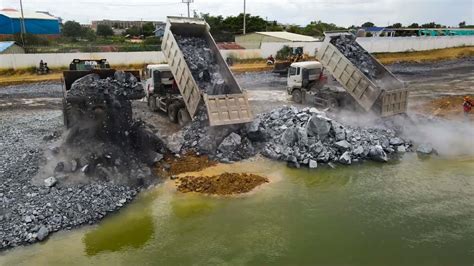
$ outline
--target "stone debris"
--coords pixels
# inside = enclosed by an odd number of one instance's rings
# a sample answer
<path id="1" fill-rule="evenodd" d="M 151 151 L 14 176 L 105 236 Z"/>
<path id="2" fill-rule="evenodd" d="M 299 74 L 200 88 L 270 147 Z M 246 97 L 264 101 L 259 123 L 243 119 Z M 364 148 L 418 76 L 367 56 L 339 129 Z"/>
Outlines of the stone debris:
<path id="1" fill-rule="evenodd" d="M 295 107 L 282 107 L 257 116 L 254 121 L 238 128 L 219 128 L 214 132 L 198 118 L 183 129 L 184 142 L 182 146 L 184 151 L 192 149 L 204 154 L 208 154 L 214 159 L 224 162 L 236 161 L 248 158 L 259 152 L 268 158 L 288 162 L 288 166 L 298 168 L 302 166 L 313 168 L 318 167 L 318 163 L 333 163 L 350 164 L 364 160 L 371 160 L 385 162 L 389 160 L 388 155 L 406 151 L 412 144 L 400 138 L 393 130 L 383 127 L 358 127 L 346 126 L 328 117 L 322 112 L 316 111 L 312 108 L 304 108 L 300 110 Z"/>
<path id="2" fill-rule="evenodd" d="M 340 35 L 332 37 L 330 42 L 352 63 L 363 73 L 369 78 L 373 80 L 377 79 L 377 69 L 370 54 L 364 49 L 356 42 L 356 37 L 352 35 Z"/>
<path id="3" fill-rule="evenodd" d="M 219 66 L 211 48 L 205 39 L 200 37 L 186 37 L 178 35 L 174 35 L 193 76 L 196 81 L 199 88 L 210 95 L 214 95 L 227 94 L 231 93 L 229 86 L 225 82 Z"/>

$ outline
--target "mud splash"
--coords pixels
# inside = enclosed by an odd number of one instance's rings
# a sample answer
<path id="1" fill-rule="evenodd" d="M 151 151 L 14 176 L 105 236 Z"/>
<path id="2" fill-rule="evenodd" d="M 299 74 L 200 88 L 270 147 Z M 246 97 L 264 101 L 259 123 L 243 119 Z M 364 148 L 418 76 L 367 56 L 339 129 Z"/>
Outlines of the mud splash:
<path id="1" fill-rule="evenodd" d="M 259 185 L 270 182 L 267 178 L 255 174 L 241 173 L 228 173 L 226 172 L 221 174 L 212 176 L 188 176 L 180 177 L 177 181 L 177 191 L 185 193 L 194 192 L 217 195 L 228 195 L 245 193 L 249 192 Z"/>

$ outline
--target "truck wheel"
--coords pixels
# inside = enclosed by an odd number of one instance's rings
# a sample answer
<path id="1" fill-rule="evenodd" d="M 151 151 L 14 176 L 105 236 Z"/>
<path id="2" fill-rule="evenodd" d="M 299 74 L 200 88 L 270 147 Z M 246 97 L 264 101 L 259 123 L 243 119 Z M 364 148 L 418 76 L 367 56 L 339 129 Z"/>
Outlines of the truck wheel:
<path id="1" fill-rule="evenodd" d="M 150 111 L 155 112 L 158 110 L 156 103 L 156 97 L 154 96 L 149 96 L 147 100 L 148 100 L 148 106 L 150 110 Z"/>
<path id="2" fill-rule="evenodd" d="M 301 103 L 302 101 L 302 95 L 301 90 L 297 89 L 295 89 L 294 91 L 293 89 L 292 96 L 292 100 L 296 103 Z"/>
<path id="3" fill-rule="evenodd" d="M 191 118 L 188 112 L 185 107 L 184 108 L 180 108 L 178 112 L 177 119 L 178 119 L 178 123 L 180 126 L 184 126 L 191 121 Z"/>
<path id="4" fill-rule="evenodd" d="M 169 105 L 168 110 L 168 117 L 171 122 L 176 123 L 177 121 L 178 105 L 175 103 L 173 103 Z"/>

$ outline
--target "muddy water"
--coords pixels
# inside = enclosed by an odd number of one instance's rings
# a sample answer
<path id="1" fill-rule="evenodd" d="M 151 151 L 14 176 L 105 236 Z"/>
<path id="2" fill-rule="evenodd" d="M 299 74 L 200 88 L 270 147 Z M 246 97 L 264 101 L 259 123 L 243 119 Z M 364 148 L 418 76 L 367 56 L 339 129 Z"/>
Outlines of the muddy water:
<path id="1" fill-rule="evenodd" d="M 308 169 L 289 169 L 283 164 L 262 159 L 231 165 L 220 165 L 205 170 L 202 174 L 212 174 L 225 171 L 240 170 L 268 176 L 272 182 L 243 197 L 220 197 L 177 193 L 170 181 L 144 194 L 128 207 L 97 225 L 54 235 L 47 242 L 11 250 L 0 255 L 0 265 L 189 265 L 240 264 L 261 265 L 273 264 L 284 265 L 334 264 L 369 265 L 472 265 L 474 258 L 474 157 L 420 159 L 414 154 L 408 154 L 399 161 L 388 164 L 367 163 L 363 165 L 330 169 L 323 168 L 312 171 Z"/>

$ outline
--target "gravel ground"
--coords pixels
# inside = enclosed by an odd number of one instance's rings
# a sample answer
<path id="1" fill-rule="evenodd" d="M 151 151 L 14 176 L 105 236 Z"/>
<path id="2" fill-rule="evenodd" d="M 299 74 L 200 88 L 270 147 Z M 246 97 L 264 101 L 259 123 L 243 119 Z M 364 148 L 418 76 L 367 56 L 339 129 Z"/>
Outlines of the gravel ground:
<path id="1" fill-rule="evenodd" d="M 39 185 L 34 185 L 32 181 L 38 171 L 43 155 L 43 151 L 54 139 L 62 129 L 62 115 L 60 111 L 54 110 L 16 110 L 1 112 L 0 142 L 0 250 L 45 239 L 52 232 L 64 229 L 68 229 L 83 224 L 91 224 L 103 218 L 107 213 L 115 211 L 128 202 L 137 194 L 137 190 L 130 187 L 103 182 L 99 182 L 68 187 Z"/>

